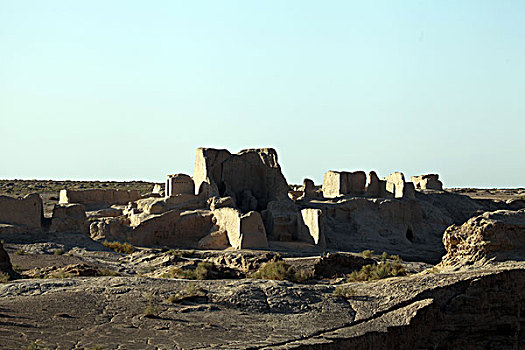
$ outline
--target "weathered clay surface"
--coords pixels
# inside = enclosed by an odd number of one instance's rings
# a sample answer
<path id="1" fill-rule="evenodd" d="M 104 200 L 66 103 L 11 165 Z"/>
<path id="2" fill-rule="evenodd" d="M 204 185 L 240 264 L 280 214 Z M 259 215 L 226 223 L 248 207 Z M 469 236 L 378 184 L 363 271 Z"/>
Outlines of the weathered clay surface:
<path id="1" fill-rule="evenodd" d="M 449 349 L 482 348 L 514 349 L 525 346 L 525 340 L 521 331 L 525 323 L 520 315 L 524 308 L 525 274 L 522 264 L 504 268 L 444 274 L 417 275 L 372 282 L 347 284 L 354 292 L 347 300 L 333 295 L 334 286 L 325 285 L 299 285 L 288 282 L 245 280 L 196 281 L 123 277 L 92 277 L 55 280 L 23 280 L 0 285 L 0 320 L 3 326 L 0 333 L 4 349 L 19 349 L 35 339 L 41 339 L 43 344 L 61 349 L 102 347 L 108 349 L 175 349 L 213 349 L 384 349 L 445 348 Z M 179 303 L 169 303 L 168 296 L 189 288 L 201 290 L 202 295 Z M 144 316 L 148 304 L 157 309 L 157 316 Z"/>
<path id="2" fill-rule="evenodd" d="M 443 243 L 447 252 L 440 264 L 442 266 L 457 266 L 479 264 L 485 263 L 489 260 L 495 260 L 497 261 L 513 259 L 522 260 L 525 255 L 525 210 L 514 211 L 502 210 L 492 212 L 487 212 L 469 220 L 461 226 L 455 225 L 448 228 L 443 236 Z"/>

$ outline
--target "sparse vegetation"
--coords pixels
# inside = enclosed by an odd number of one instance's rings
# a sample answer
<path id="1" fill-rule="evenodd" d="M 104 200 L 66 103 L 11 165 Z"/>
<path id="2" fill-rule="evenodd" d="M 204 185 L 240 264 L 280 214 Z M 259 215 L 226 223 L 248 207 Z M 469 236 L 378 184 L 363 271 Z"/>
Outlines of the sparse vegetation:
<path id="1" fill-rule="evenodd" d="M 194 284 L 188 284 L 185 289 L 169 296 L 167 299 L 168 302 L 173 303 L 177 303 L 181 302 L 185 300 L 191 299 L 199 297 L 202 297 L 206 295 L 204 290 L 198 287 Z"/>
<path id="2" fill-rule="evenodd" d="M 150 193 L 155 183 L 140 181 L 121 182 L 109 181 L 76 181 L 30 180 L 0 180 L 0 195 L 6 195 L 14 197 L 22 197 L 31 193 L 50 193 L 54 192 L 58 194 L 61 189 L 108 189 L 131 190 L 137 190 L 142 194 Z M 54 196 L 55 200 L 58 197 Z"/>
<path id="3" fill-rule="evenodd" d="M 255 272 L 248 275 L 248 277 L 259 279 L 278 280 L 287 280 L 295 282 L 304 282 L 312 277 L 308 272 L 301 270 L 297 271 L 291 266 L 282 260 L 273 260 L 264 264 Z"/>
<path id="4" fill-rule="evenodd" d="M 441 269 L 439 267 L 435 266 L 433 266 L 433 267 L 426 270 L 425 269 L 425 273 L 433 274 L 440 273 Z"/>
<path id="5" fill-rule="evenodd" d="M 97 269 L 97 276 L 120 276 L 122 275 L 118 272 L 117 271 L 105 268 L 101 268 Z"/>
<path id="6" fill-rule="evenodd" d="M 36 340 L 29 343 L 25 350 L 43 350 L 47 349 L 44 345 L 40 340 Z"/>
<path id="7" fill-rule="evenodd" d="M 134 253 L 135 249 L 132 245 L 128 243 L 112 242 L 104 241 L 103 244 L 106 247 L 118 253 L 129 254 Z"/>
<path id="8" fill-rule="evenodd" d="M 47 278 L 58 279 L 69 278 L 74 276 L 62 270 L 58 270 L 48 275 Z"/>
<path id="9" fill-rule="evenodd" d="M 148 303 L 144 311 L 144 316 L 147 317 L 152 318 L 157 317 L 160 311 L 159 310 L 156 306 L 153 305 L 153 295 L 149 294 L 147 297 Z"/>
<path id="10" fill-rule="evenodd" d="M 64 249 L 60 248 L 61 249 L 55 249 L 53 253 L 56 256 L 63 255 L 65 253 Z"/>
<path id="11" fill-rule="evenodd" d="M 24 255 L 27 253 L 21 248 L 19 249 L 14 253 L 17 255 Z"/>
<path id="12" fill-rule="evenodd" d="M 0 283 L 7 283 L 10 279 L 10 278 L 9 274 L 0 272 Z"/>
<path id="13" fill-rule="evenodd" d="M 337 286 L 334 291 L 333 294 L 334 296 L 346 298 L 347 299 L 351 297 L 356 295 L 356 294 L 355 290 L 348 286 Z"/>
<path id="14" fill-rule="evenodd" d="M 168 273 L 162 277 L 169 278 L 180 278 L 187 279 L 200 280 L 209 279 L 211 273 L 215 267 L 213 263 L 210 262 L 200 261 L 195 269 L 183 269 L 178 267 L 174 267 L 170 269 Z"/>
<path id="15" fill-rule="evenodd" d="M 403 276 L 407 274 L 402 264 L 398 261 L 393 262 L 383 262 L 379 264 L 371 264 L 363 266 L 360 271 L 355 271 L 348 275 L 347 276 L 347 281 L 368 281 L 398 276 Z"/>
<path id="16" fill-rule="evenodd" d="M 373 250 L 365 250 L 360 253 L 363 258 L 371 258 L 373 256 L 374 252 Z"/>

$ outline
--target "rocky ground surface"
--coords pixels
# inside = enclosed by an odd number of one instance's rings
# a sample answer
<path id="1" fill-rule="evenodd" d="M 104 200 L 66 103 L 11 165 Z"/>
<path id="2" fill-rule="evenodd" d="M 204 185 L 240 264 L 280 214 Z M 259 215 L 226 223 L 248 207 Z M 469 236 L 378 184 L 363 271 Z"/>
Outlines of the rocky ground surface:
<path id="1" fill-rule="evenodd" d="M 20 280 L 0 285 L 0 342 L 5 349 L 18 349 L 26 347 L 36 341 L 42 348 L 61 349 L 338 349 L 342 348 L 379 349 L 465 349 L 469 348 L 516 349 L 525 345 L 522 314 L 525 310 L 523 290 L 525 282 L 524 263 L 518 263 L 512 266 L 500 266 L 455 273 L 424 273 L 372 282 L 343 283 L 339 288 L 347 288 L 345 297 L 334 294 L 338 286 L 327 284 L 298 284 L 285 281 L 269 281 L 249 279 L 197 281 L 140 277 L 88 277 Z"/>
<path id="2" fill-rule="evenodd" d="M 448 221 L 440 224 L 444 229 L 452 223 L 443 236 L 446 254 L 438 265 L 414 261 L 407 262 L 390 254 L 365 250 L 360 253 L 339 252 L 332 247 L 322 252 L 303 242 L 271 242 L 266 250 L 200 250 L 141 247 L 94 240 L 86 233 L 58 233 L 44 230 L 37 233 L 3 233 L 0 238 L 0 349 L 384 349 L 525 349 L 525 275 L 524 248 L 525 213 L 521 209 L 525 190 L 452 189 L 446 192 L 416 193 L 419 206 L 426 210 L 420 221 L 423 225 L 445 213 Z M 369 206 L 383 214 L 416 213 L 415 202 L 345 200 L 332 203 L 328 200 L 309 203 L 327 209 L 327 220 L 353 215 L 351 221 L 370 228 L 369 236 L 358 249 L 366 249 L 374 235 L 378 215 L 370 216 L 362 209 Z M 44 210 L 47 218 L 58 198 L 58 190 L 71 183 L 59 182 L 4 180 L 0 182 L 0 192 L 13 196 L 39 191 L 44 201 Z M 113 185 L 149 193 L 153 183 L 79 183 L 77 188 L 106 188 Z M 405 245 L 397 245 L 398 250 L 421 239 L 401 225 Z M 272 266 L 265 276 L 261 271 Z M 420 256 L 429 254 L 421 249 Z M 344 232 L 354 229 L 344 226 Z"/>

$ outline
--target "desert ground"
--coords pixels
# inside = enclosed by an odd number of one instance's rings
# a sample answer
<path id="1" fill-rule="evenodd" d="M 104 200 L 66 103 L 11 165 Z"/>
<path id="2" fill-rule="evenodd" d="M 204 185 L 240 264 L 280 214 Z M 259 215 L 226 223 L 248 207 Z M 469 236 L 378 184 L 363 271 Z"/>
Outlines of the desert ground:
<path id="1" fill-rule="evenodd" d="M 198 149 L 194 175 L 168 175 L 166 183 L 32 180 L 0 180 L 0 349 L 514 349 L 525 348 L 525 208 L 525 189 L 445 188 L 436 175 L 406 179 L 398 172 L 381 179 L 374 173 L 326 172 L 322 186 L 306 179 L 302 185 L 288 185 L 281 172 L 274 149 L 245 150 L 235 155 L 223 150 Z"/>

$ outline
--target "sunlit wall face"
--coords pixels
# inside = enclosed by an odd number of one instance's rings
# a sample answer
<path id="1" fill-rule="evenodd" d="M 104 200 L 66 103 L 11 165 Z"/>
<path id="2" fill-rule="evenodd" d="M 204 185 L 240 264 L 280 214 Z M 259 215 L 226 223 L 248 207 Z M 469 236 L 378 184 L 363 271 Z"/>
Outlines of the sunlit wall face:
<path id="1" fill-rule="evenodd" d="M 162 182 L 166 174 L 178 172 L 192 173 L 195 149 L 200 146 L 227 148 L 235 152 L 245 147 L 275 147 L 288 182 L 299 183 L 307 176 L 320 183 L 325 170 L 376 170 L 381 177 L 399 169 L 408 176 L 438 171 L 446 186 L 525 187 L 525 98 L 525 34 L 523 1 L 227 1 L 85 1 L 0 1 L 0 178 L 109 179 L 113 180 L 142 179 Z"/>

